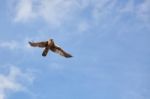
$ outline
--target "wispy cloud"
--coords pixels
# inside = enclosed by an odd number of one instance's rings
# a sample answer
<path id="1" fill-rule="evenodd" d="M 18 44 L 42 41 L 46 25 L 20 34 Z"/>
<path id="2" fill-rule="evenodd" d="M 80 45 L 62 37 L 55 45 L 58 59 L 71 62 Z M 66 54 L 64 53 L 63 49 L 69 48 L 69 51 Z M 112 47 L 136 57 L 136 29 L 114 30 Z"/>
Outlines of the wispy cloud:
<path id="1" fill-rule="evenodd" d="M 69 16 L 72 11 L 75 4 L 75 0 L 46 0 L 41 0 L 43 1 L 39 0 L 35 1 L 36 0 L 21 0 L 15 3 L 17 4 L 15 4 L 16 12 L 15 21 L 19 22 L 23 22 L 26 21 L 26 22 L 37 17 L 44 19 L 44 20 L 50 24 L 59 25 L 65 20 L 69 18 L 66 16 Z"/>
<path id="2" fill-rule="evenodd" d="M 26 21 L 28 21 L 32 19 L 32 18 L 36 18 L 38 17 L 43 19 L 50 24 L 55 25 L 59 25 L 65 22 L 67 21 L 65 20 L 71 20 L 72 18 L 76 18 L 75 16 L 79 13 L 83 12 L 81 11 L 83 10 L 90 6 L 92 6 L 94 7 L 93 11 L 95 11 L 97 9 L 102 11 L 106 4 L 107 3 L 111 0 L 100 0 L 102 1 L 96 0 L 92 0 L 94 1 L 88 0 L 55 0 L 41 0 L 43 1 L 37 0 L 21 0 L 19 1 L 18 1 L 15 7 L 16 9 L 16 15 L 15 20 L 19 22 Z"/>
<path id="3" fill-rule="evenodd" d="M 0 42 L 0 48 L 7 48 L 12 50 L 18 47 L 18 43 L 16 41 L 13 41 L 9 42 Z"/>
<path id="4" fill-rule="evenodd" d="M 33 18 L 34 18 L 35 15 L 34 14 L 32 5 L 33 6 L 32 4 L 32 0 L 21 0 L 15 5 L 17 5 L 15 11 L 16 9 L 16 15 L 14 21 L 19 22 L 20 21 L 24 22 Z"/>
<path id="5" fill-rule="evenodd" d="M 9 67 L 9 71 L 5 73 L 0 73 L 0 99 L 6 99 L 8 93 L 9 95 L 9 92 L 15 92 L 22 91 L 26 90 L 25 84 L 26 86 L 27 82 L 30 83 L 34 82 L 33 81 L 33 77 L 34 79 L 33 75 L 30 74 L 32 73 L 26 72 L 25 72 L 15 66 L 7 66 L 7 70 Z M 3 69 L 3 72 L 6 71 L 5 69 L 1 67 L 1 69 Z"/>
<path id="6" fill-rule="evenodd" d="M 40 16 L 46 21 L 51 24 L 58 25 L 62 24 L 62 22 L 63 22 L 69 18 L 69 14 L 70 16 L 71 14 L 74 10 L 75 4 L 76 4 L 75 0 L 70 1 L 72 0 L 43 0 L 42 2 L 41 0 L 41 5 L 39 11 L 39 16 Z"/>
<path id="7" fill-rule="evenodd" d="M 83 32 L 87 31 L 90 27 L 89 23 L 87 21 L 83 21 L 79 23 L 78 28 L 79 32 Z"/>
<path id="8" fill-rule="evenodd" d="M 53 71 L 62 70 L 64 69 L 63 65 L 62 65 L 59 63 L 51 63 L 48 67 L 49 69 Z"/>
<path id="9" fill-rule="evenodd" d="M 15 3 L 17 4 L 13 7 L 16 8 L 16 14 L 14 20 L 17 22 L 26 22 L 38 19 L 43 20 L 51 26 L 60 26 L 64 24 L 64 23 L 71 22 L 71 23 L 79 25 L 78 27 L 82 27 L 79 23 L 81 22 L 79 21 L 84 21 L 85 18 L 90 17 L 90 20 L 86 20 L 88 21 L 87 23 L 92 20 L 93 24 L 94 24 L 98 23 L 105 18 L 110 17 L 110 15 L 115 15 L 118 19 L 119 17 L 117 16 L 124 15 L 123 13 L 133 13 L 134 15 L 134 17 L 138 17 L 140 21 L 141 19 L 146 20 L 144 19 L 149 20 L 150 14 L 150 1 L 148 0 L 143 0 L 142 2 L 138 3 L 134 0 L 129 0 L 125 2 L 123 3 L 125 4 L 119 5 L 119 4 L 122 1 L 116 0 L 22 0 L 18 1 L 19 0 L 13 0 L 18 2 Z M 85 15 L 87 14 L 87 16 L 83 16 L 82 15 L 81 13 L 85 13 Z M 118 6 L 116 6 L 117 4 L 118 4 Z"/>
<path id="10" fill-rule="evenodd" d="M 11 50 L 19 50 L 17 49 L 26 50 L 30 50 L 31 48 L 28 43 L 29 39 L 30 38 L 25 38 L 25 39 L 21 41 L 14 40 L 7 42 L 9 41 L 0 41 L 0 48 L 3 48 Z"/>
<path id="11" fill-rule="evenodd" d="M 150 20 L 149 21 L 150 17 L 150 1 L 148 0 L 144 0 L 139 3 L 135 3 L 137 2 L 133 0 L 129 0 L 126 4 L 125 7 L 124 5 L 120 11 L 124 13 L 129 13 L 127 12 L 132 13 L 136 16 L 134 17 L 138 17 L 140 20 L 147 21 L 149 22 Z"/>
<path id="12" fill-rule="evenodd" d="M 136 10 L 139 17 L 146 21 L 150 22 L 150 1 L 148 0 L 144 0 L 144 2 L 140 4 L 137 8 L 137 10 Z"/>

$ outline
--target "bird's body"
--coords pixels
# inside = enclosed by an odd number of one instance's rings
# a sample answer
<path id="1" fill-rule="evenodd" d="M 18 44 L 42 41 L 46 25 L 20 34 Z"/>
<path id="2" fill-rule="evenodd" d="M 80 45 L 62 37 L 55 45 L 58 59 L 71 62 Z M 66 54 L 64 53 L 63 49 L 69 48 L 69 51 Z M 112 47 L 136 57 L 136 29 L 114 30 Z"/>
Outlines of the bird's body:
<path id="1" fill-rule="evenodd" d="M 49 50 L 51 50 L 51 51 L 59 54 L 67 58 L 72 57 L 72 55 L 66 52 L 62 49 L 60 47 L 56 46 L 53 40 L 54 39 L 49 39 L 48 41 L 42 42 L 29 42 L 29 44 L 33 47 L 39 47 L 44 48 L 44 50 L 42 54 L 42 56 L 46 56 Z"/>

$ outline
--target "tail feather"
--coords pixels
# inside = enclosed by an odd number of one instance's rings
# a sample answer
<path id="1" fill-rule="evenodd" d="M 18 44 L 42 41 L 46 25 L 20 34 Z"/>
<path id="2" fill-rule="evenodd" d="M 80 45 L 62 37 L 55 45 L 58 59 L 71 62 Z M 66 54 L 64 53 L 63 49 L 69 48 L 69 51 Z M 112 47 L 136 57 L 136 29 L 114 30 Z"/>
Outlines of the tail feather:
<path id="1" fill-rule="evenodd" d="M 49 50 L 48 48 L 45 48 L 42 54 L 43 57 L 44 55 L 44 58 L 47 54 Z"/>

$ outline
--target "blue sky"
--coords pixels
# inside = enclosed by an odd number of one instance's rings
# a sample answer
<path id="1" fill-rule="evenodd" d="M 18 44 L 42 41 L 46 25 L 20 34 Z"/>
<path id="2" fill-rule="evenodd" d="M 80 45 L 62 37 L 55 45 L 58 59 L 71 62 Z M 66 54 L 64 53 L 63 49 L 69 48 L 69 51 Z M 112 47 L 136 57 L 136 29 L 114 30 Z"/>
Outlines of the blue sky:
<path id="1" fill-rule="evenodd" d="M 150 44 L 149 46 L 150 38 L 150 0 L 1 0 L 0 3 L 0 99 L 149 99 L 150 97 Z M 50 51 L 47 57 L 42 57 L 41 54 L 43 49 L 37 48 L 32 48 L 28 45 L 28 41 L 44 41 L 50 38 L 53 38 L 56 43 L 74 56 L 73 58 L 67 59 L 51 52 Z"/>

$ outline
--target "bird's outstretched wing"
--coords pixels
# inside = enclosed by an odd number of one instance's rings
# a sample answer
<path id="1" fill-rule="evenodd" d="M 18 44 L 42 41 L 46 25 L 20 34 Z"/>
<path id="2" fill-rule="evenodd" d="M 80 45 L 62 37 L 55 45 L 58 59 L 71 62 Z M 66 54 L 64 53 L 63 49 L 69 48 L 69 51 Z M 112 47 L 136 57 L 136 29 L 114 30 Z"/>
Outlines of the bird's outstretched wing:
<path id="1" fill-rule="evenodd" d="M 53 49 L 51 49 L 53 52 L 58 53 L 58 54 L 67 58 L 73 57 L 72 56 L 72 55 L 66 52 L 61 48 L 55 45 Z"/>
<path id="2" fill-rule="evenodd" d="M 47 46 L 47 41 L 45 42 L 29 42 L 30 46 L 35 47 L 42 47 L 42 48 Z"/>

